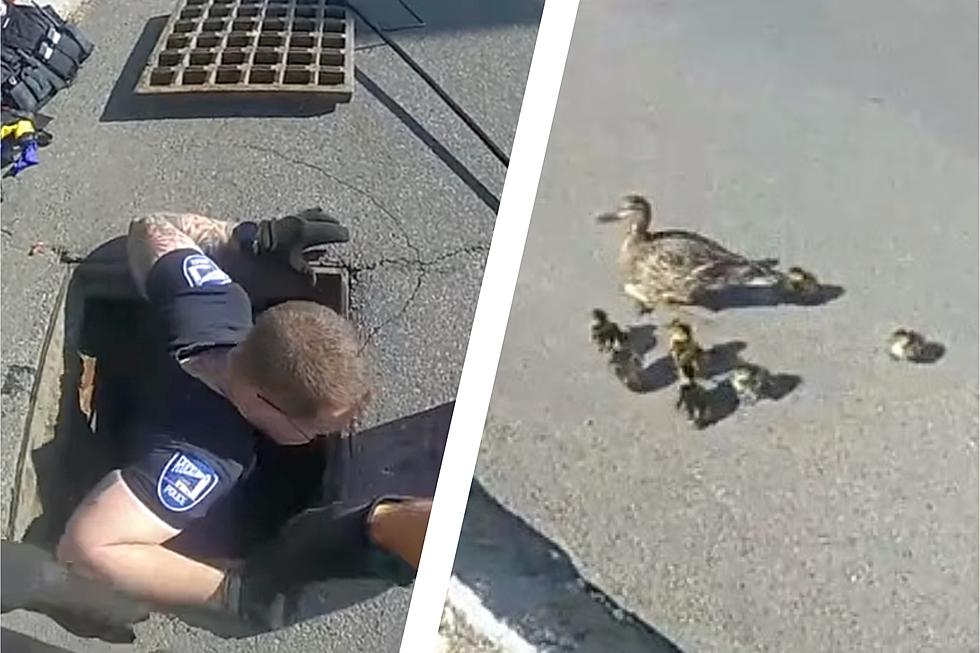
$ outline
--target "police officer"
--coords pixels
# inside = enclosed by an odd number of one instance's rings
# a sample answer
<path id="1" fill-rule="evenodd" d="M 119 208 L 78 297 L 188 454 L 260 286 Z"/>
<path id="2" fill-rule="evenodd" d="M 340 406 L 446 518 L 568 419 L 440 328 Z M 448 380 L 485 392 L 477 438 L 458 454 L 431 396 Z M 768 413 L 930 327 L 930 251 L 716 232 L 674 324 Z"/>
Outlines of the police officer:
<path id="1" fill-rule="evenodd" d="M 250 297 L 217 263 L 232 254 L 277 258 L 300 272 L 309 272 L 300 252 L 309 245 L 348 240 L 347 229 L 317 209 L 279 219 L 235 224 L 190 214 L 158 213 L 132 221 L 126 245 L 132 278 L 166 327 L 171 366 L 161 412 L 138 423 L 136 456 L 103 478 L 75 510 L 57 547 L 57 560 L 82 577 L 103 581 L 120 591 L 156 605 L 206 605 L 224 608 L 270 627 L 282 625 L 283 615 L 268 617 L 268 602 L 290 584 L 339 572 L 338 560 L 362 560 L 361 572 L 405 578 L 403 566 L 417 566 L 430 507 L 428 500 L 383 498 L 340 514 L 321 508 L 286 529 L 285 546 L 272 546 L 238 570 L 230 570 L 182 555 L 166 544 L 181 533 L 194 529 L 218 502 L 239 490 L 253 465 L 257 439 L 265 438 L 279 446 L 305 446 L 322 435 L 343 433 L 368 405 L 373 393 L 369 370 L 352 324 L 332 310 L 313 302 L 287 302 L 263 311 L 253 323 Z"/>

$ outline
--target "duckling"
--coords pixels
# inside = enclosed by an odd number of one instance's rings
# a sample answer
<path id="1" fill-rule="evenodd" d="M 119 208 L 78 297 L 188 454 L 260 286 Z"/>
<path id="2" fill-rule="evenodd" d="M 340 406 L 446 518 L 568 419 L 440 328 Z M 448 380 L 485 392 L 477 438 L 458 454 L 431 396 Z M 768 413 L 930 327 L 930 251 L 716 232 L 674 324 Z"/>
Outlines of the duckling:
<path id="1" fill-rule="evenodd" d="M 718 289 L 730 284 L 775 284 L 780 277 L 773 269 L 775 261 L 754 261 L 730 251 L 717 242 L 694 232 L 682 230 L 665 230 L 651 232 L 652 206 L 646 198 L 637 194 L 629 194 L 623 198 L 617 211 L 600 215 L 597 219 L 603 222 L 619 220 L 627 222 L 628 230 L 619 252 L 618 263 L 624 292 L 646 312 L 661 304 L 696 304 L 701 292 Z"/>
<path id="2" fill-rule="evenodd" d="M 612 352 L 615 347 L 621 347 L 626 344 L 628 337 L 627 333 L 619 327 L 619 325 L 609 319 L 607 314 L 604 310 L 596 308 L 592 312 L 592 316 L 590 324 L 590 339 L 598 348 L 600 352 L 607 353 Z"/>
<path id="3" fill-rule="evenodd" d="M 689 380 L 698 377 L 703 377 L 706 364 L 706 353 L 698 342 L 693 338 L 693 331 L 690 325 L 675 318 L 667 326 L 669 335 L 670 353 L 679 377 L 683 380 Z"/>
<path id="4" fill-rule="evenodd" d="M 814 295 L 820 288 L 820 284 L 815 275 L 802 268 L 797 266 L 793 266 L 788 269 L 783 280 L 784 288 L 793 294 L 802 297 L 809 297 Z"/>
<path id="5" fill-rule="evenodd" d="M 615 376 L 629 389 L 635 392 L 641 392 L 644 386 L 643 379 L 643 365 L 641 357 L 625 343 L 615 343 L 612 349 L 609 364 Z"/>
<path id="6" fill-rule="evenodd" d="M 738 397 L 739 402 L 749 405 L 755 404 L 761 399 L 768 396 L 771 375 L 768 370 L 760 366 L 749 364 L 740 364 L 733 369 L 730 375 L 729 380 Z"/>
<path id="7" fill-rule="evenodd" d="M 711 416 L 710 392 L 692 378 L 683 379 L 679 387 L 678 398 L 675 405 L 677 410 L 683 409 L 689 422 L 697 429 L 702 429 L 710 424 Z"/>
<path id="8" fill-rule="evenodd" d="M 923 359 L 925 355 L 927 344 L 925 337 L 921 334 L 915 331 L 903 328 L 899 328 L 894 331 L 889 338 L 888 343 L 889 347 L 888 350 L 891 357 L 895 360 L 905 360 L 914 362 Z"/>

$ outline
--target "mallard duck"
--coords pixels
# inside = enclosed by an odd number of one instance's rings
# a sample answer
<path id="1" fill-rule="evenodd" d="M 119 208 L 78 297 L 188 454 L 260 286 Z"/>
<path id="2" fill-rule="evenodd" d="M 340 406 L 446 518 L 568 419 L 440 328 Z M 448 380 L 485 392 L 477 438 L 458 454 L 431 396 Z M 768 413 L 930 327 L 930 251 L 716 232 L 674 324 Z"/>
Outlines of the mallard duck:
<path id="1" fill-rule="evenodd" d="M 687 379 L 682 381 L 679 387 L 678 396 L 675 406 L 677 410 L 684 410 L 688 420 L 696 429 L 703 429 L 711 423 L 711 399 L 710 392 L 693 379 Z"/>
<path id="2" fill-rule="evenodd" d="M 628 339 L 627 333 L 620 328 L 616 322 L 610 320 L 607 313 L 603 310 L 598 308 L 592 310 L 590 325 L 590 339 L 598 348 L 600 352 L 607 353 L 611 352 L 615 347 L 625 345 Z"/>
<path id="3" fill-rule="evenodd" d="M 667 326 L 669 337 L 669 350 L 679 377 L 683 380 L 689 380 L 703 376 L 706 363 L 706 353 L 699 343 L 693 338 L 693 331 L 690 325 L 678 319 L 673 319 Z"/>
<path id="4" fill-rule="evenodd" d="M 915 331 L 909 329 L 899 328 L 892 333 L 888 341 L 888 350 L 891 357 L 896 360 L 905 360 L 915 362 L 924 358 L 927 347 L 927 341 L 923 335 Z"/>
<path id="5" fill-rule="evenodd" d="M 761 399 L 767 396 L 770 382 L 770 375 L 767 369 L 760 366 L 748 364 L 740 364 L 732 370 L 729 380 L 740 402 L 750 405 L 756 403 Z"/>
<path id="6" fill-rule="evenodd" d="M 618 261 L 624 292 L 639 304 L 642 310 L 649 311 L 662 304 L 696 304 L 701 292 L 735 284 L 775 283 L 781 278 L 772 268 L 774 261 L 754 261 L 730 251 L 715 241 L 690 231 L 680 230 L 651 231 L 652 207 L 646 197 L 631 193 L 623 198 L 617 211 L 596 216 L 600 222 L 625 221 L 628 226 L 628 232 L 621 246 Z"/>

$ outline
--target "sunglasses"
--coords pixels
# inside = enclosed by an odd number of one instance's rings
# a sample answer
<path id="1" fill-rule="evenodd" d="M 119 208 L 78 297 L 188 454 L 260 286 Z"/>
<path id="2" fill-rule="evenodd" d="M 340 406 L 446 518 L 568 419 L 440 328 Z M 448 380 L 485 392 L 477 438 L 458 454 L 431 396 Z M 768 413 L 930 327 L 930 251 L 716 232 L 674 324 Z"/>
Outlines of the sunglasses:
<path id="1" fill-rule="evenodd" d="M 257 397 L 271 408 L 281 414 L 294 430 L 306 440 L 303 444 L 308 444 L 320 437 L 327 437 L 329 434 L 317 433 L 311 435 L 291 418 L 287 412 L 282 409 L 276 404 L 262 395 L 257 393 Z M 355 416 L 343 430 L 336 433 L 342 437 L 348 437 L 359 429 L 358 420 Z"/>
<path id="2" fill-rule="evenodd" d="M 320 437 L 320 434 L 316 434 L 310 435 L 306 430 L 302 428 L 291 418 L 287 412 L 283 410 L 276 404 L 260 394 L 257 394 L 258 398 L 280 414 L 300 436 L 306 440 L 303 444 L 308 444 Z"/>

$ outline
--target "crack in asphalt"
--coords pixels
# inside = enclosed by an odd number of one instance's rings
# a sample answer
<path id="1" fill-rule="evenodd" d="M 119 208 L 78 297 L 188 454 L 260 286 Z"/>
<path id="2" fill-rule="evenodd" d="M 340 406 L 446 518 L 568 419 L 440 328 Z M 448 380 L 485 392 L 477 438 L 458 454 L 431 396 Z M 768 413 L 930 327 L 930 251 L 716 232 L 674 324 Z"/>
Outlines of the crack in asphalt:
<path id="1" fill-rule="evenodd" d="M 246 149 L 275 156 L 290 163 L 310 169 L 365 198 L 383 213 L 389 221 L 401 235 L 407 247 L 420 258 L 422 254 L 421 249 L 415 244 L 401 220 L 370 192 L 343 178 L 317 165 L 304 160 L 291 157 L 275 149 L 256 145 L 247 144 L 239 146 Z"/>
<path id="2" fill-rule="evenodd" d="M 426 277 L 436 265 L 463 254 L 486 254 L 489 250 L 489 244 L 481 242 L 452 249 L 430 258 L 425 258 L 421 249 L 412 239 L 403 222 L 375 196 L 370 192 L 314 163 L 287 155 L 273 148 L 250 144 L 242 144 L 241 148 L 274 156 L 288 162 L 314 171 L 364 198 L 380 210 L 401 236 L 405 245 L 412 253 L 412 257 L 382 257 L 372 262 L 356 265 L 342 258 L 338 261 L 321 258 L 320 263 L 343 267 L 349 274 L 351 283 L 350 294 L 355 295 L 357 278 L 360 273 L 373 271 L 388 265 L 401 265 L 415 268 L 416 274 L 413 287 L 406 299 L 398 309 L 369 330 L 362 345 L 362 350 L 372 343 L 383 330 L 403 317 L 416 298 Z"/>
<path id="3" fill-rule="evenodd" d="M 438 265 L 458 256 L 469 254 L 486 254 L 490 247 L 484 243 L 477 243 L 452 249 L 428 259 L 400 257 L 387 258 L 383 257 L 370 263 L 355 265 L 343 260 L 321 259 L 320 263 L 342 267 L 348 272 L 351 283 L 351 294 L 354 294 L 359 274 L 377 270 L 387 265 L 401 265 L 414 267 L 416 274 L 413 287 L 408 296 L 399 308 L 369 330 L 360 349 L 362 350 L 371 344 L 381 331 L 403 317 L 416 298 L 426 277 Z"/>
<path id="4" fill-rule="evenodd" d="M 368 331 L 361 349 L 366 347 L 387 327 L 403 317 L 416 298 L 426 277 L 437 266 L 458 256 L 469 254 L 488 254 L 489 244 L 484 241 L 457 247 L 428 258 L 424 257 L 422 249 L 413 241 L 402 221 L 373 194 L 351 182 L 313 163 L 286 155 L 272 148 L 246 144 L 238 147 L 278 157 L 293 164 L 310 169 L 365 198 L 383 214 L 401 236 L 405 245 L 411 252 L 412 256 L 382 257 L 367 263 L 355 264 L 343 258 L 331 259 L 321 256 L 317 263 L 343 267 L 350 276 L 352 296 L 356 287 L 359 274 L 377 270 L 389 265 L 399 265 L 414 268 L 416 273 L 412 290 L 399 308 Z M 85 257 L 72 253 L 67 247 L 50 245 L 45 248 L 58 256 L 60 263 L 67 264 L 80 263 Z M 5 235 L 12 235 L 8 230 L 4 229 Z"/>

